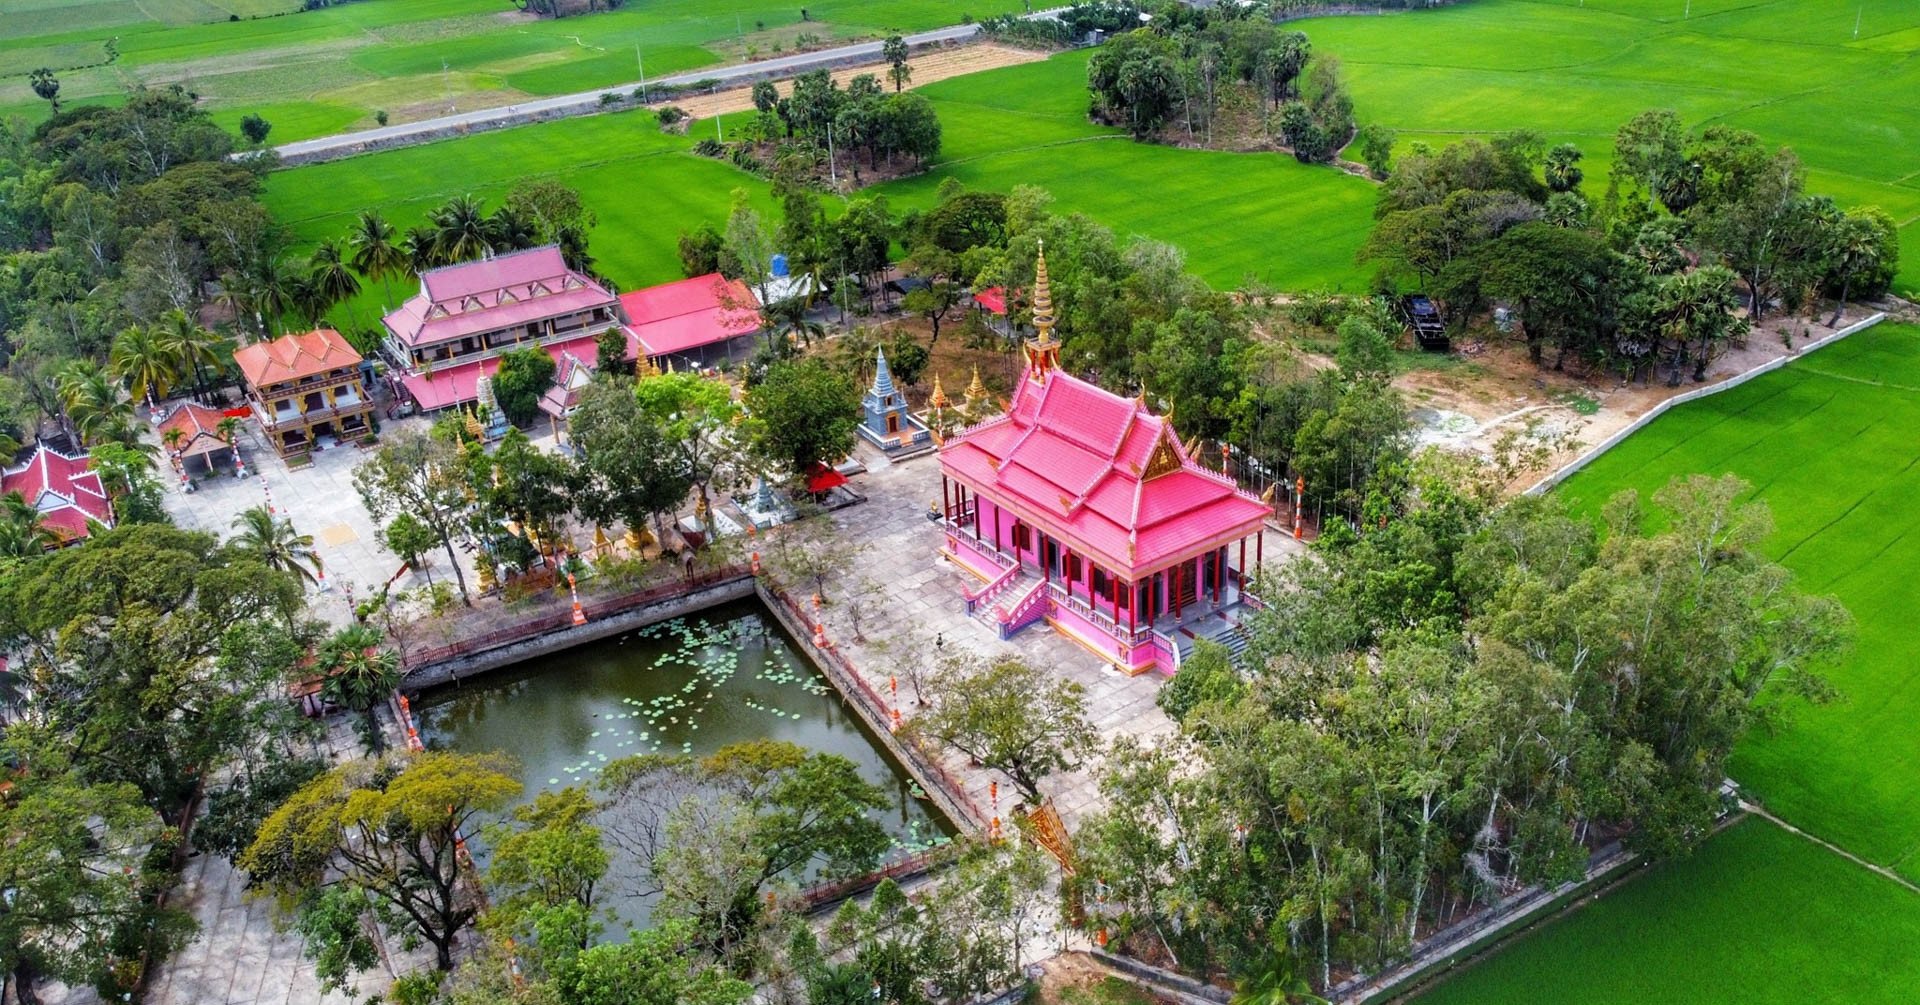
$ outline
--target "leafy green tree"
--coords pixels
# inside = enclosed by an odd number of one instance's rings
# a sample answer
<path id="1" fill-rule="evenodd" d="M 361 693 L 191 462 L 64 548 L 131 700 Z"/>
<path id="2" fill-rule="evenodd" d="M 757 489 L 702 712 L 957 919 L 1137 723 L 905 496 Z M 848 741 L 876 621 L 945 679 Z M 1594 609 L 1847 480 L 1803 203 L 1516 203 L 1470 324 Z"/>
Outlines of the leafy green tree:
<path id="1" fill-rule="evenodd" d="M 43 100 L 49 101 L 51 113 L 58 115 L 59 110 L 58 96 L 60 88 L 60 82 L 52 70 L 46 67 L 39 67 L 29 73 L 29 83 L 35 94 Z"/>
<path id="2" fill-rule="evenodd" d="M 42 512 L 36 507 L 26 502 L 18 492 L 10 492 L 0 499 L 0 557 L 15 559 L 32 558 L 59 544 L 59 537 L 45 524 Z"/>
<path id="3" fill-rule="evenodd" d="M 711 508 L 711 491 L 728 489 L 743 481 L 743 447 L 737 427 L 745 414 L 728 384 L 689 372 L 654 375 L 638 382 L 633 390 L 641 410 L 658 425 L 670 457 L 677 462 L 677 475 L 688 480 Z"/>
<path id="4" fill-rule="evenodd" d="M 1224 647 L 1203 639 L 1196 644 L 1193 653 L 1182 661 L 1178 673 L 1156 693 L 1156 704 L 1177 722 L 1183 720 L 1192 709 L 1203 702 L 1234 702 L 1244 694 L 1246 687 L 1232 664 L 1230 655 Z"/>
<path id="5" fill-rule="evenodd" d="M 264 506 L 248 508 L 232 521 L 236 532 L 230 543 L 267 567 L 286 574 L 303 583 L 316 583 L 322 571 L 322 561 L 313 548 L 313 536 L 296 532 L 290 519 L 275 515 Z"/>
<path id="6" fill-rule="evenodd" d="M 408 565 L 427 573 L 429 583 L 432 579 L 430 570 L 425 563 L 425 557 L 439 542 L 435 533 L 429 525 L 409 512 L 400 512 L 387 524 L 382 539 L 388 550 L 400 558 Z"/>
<path id="7" fill-rule="evenodd" d="M 553 384 L 557 367 L 551 355 L 542 347 L 535 346 L 501 354 L 493 382 L 494 394 L 503 413 L 513 424 L 523 426 L 531 422 L 538 413 L 538 404 L 541 397 Z"/>
<path id="8" fill-rule="evenodd" d="M 564 972 L 601 930 L 596 897 L 611 862 L 598 828 L 589 822 L 597 808 L 587 791 L 570 787 L 559 792 L 539 792 L 532 803 L 515 808 L 510 821 L 490 829 L 493 848 L 487 882 L 494 895 L 494 908 L 484 924 L 489 931 L 510 933 L 536 959 L 539 969 L 550 974 Z"/>
<path id="9" fill-rule="evenodd" d="M 741 1005 L 752 995 L 752 985 L 701 959 L 696 932 L 683 921 L 669 921 L 630 935 L 626 942 L 599 945 L 581 954 L 570 974 L 561 980 L 562 996 L 567 1005 Z"/>
<path id="10" fill-rule="evenodd" d="M 322 992 L 351 992 L 350 982 L 355 974 L 370 970 L 380 963 L 379 948 L 368 934 L 364 918 L 374 907 L 362 889 L 350 883 L 337 883 L 308 891 L 301 900 L 294 925 L 304 941 L 303 954 L 313 962 Z"/>
<path id="11" fill-rule="evenodd" d="M 814 358 L 774 364 L 760 382 L 747 391 L 748 437 L 751 447 L 764 463 L 786 468 L 796 478 L 818 463 L 831 463 L 852 451 L 860 415 L 860 392 L 853 382 Z"/>
<path id="12" fill-rule="evenodd" d="M 1048 776 L 1076 768 L 1082 757 L 1093 749 L 1096 733 L 1088 720 L 1084 688 L 1015 659 L 1005 658 L 987 664 L 955 661 L 936 673 L 931 690 L 939 696 L 933 708 L 912 720 L 911 729 L 961 752 L 988 768 L 1006 774 L 1030 804 L 1037 807 L 1044 799 L 1038 785 Z"/>
<path id="13" fill-rule="evenodd" d="M 922 346 L 909 331 L 898 332 L 886 352 L 890 369 L 895 378 L 904 386 L 913 387 L 919 385 L 931 360 L 931 354 L 926 346 Z"/>
<path id="14" fill-rule="evenodd" d="M 191 933 L 192 922 L 178 912 L 154 907 L 152 897 L 164 888 L 165 878 L 148 874 L 145 862 L 149 849 L 165 839 L 164 830 L 136 787 L 126 783 L 90 782 L 71 769 L 65 757 L 27 740 L 28 727 L 11 727 L 3 751 L 9 757 L 31 758 L 29 770 L 12 773 L 6 798 L 0 800 L 0 971 L 10 976 L 20 1002 L 38 1004 L 37 986 L 44 978 L 97 987 L 115 997 L 130 989 L 121 985 L 143 949 L 168 953 Z"/>
<path id="15" fill-rule="evenodd" d="M 1393 130 L 1377 125 L 1369 125 L 1362 128 L 1359 133 L 1361 160 L 1367 167 L 1370 176 L 1376 180 L 1384 180 L 1391 175 L 1393 150 L 1397 136 Z"/>
<path id="16" fill-rule="evenodd" d="M 692 488 L 691 474 L 679 464 L 660 422 L 644 409 L 634 389 L 620 383 L 596 381 L 584 390 L 569 425 L 572 442 L 579 451 L 581 483 L 578 494 L 582 515 L 600 525 L 623 523 L 636 535 L 658 516 L 678 508 Z"/>
<path id="17" fill-rule="evenodd" d="M 577 466 L 566 456 L 539 449 L 521 430 L 511 429 L 490 456 L 475 444 L 466 448 L 475 494 L 492 513 L 517 522 L 548 541 L 558 536 L 560 521 L 574 510 L 575 490 L 581 478 Z"/>
<path id="18" fill-rule="evenodd" d="M 455 844 L 482 817 L 502 810 L 522 791 L 511 762 L 500 755 L 470 755 L 448 752 L 407 753 L 341 764 L 304 787 L 269 817 L 239 863 L 257 882 L 283 896 L 296 897 L 324 885 L 330 870 L 399 914 L 435 951 L 440 970 L 453 969 L 453 941 L 476 917 L 478 908 L 462 889 L 468 866 Z"/>
<path id="19" fill-rule="evenodd" d="M 596 337 L 595 373 L 614 377 L 625 376 L 628 368 L 626 359 L 629 349 L 625 333 L 620 326 L 607 328 Z"/>
<path id="20" fill-rule="evenodd" d="M 354 484 L 370 515 L 377 521 L 398 513 L 409 513 L 428 528 L 445 553 L 464 600 L 472 605 L 454 543 L 461 534 L 470 506 L 461 452 L 457 446 L 417 430 L 400 430 L 385 439 L 381 447 L 354 471 Z"/>
<path id="21" fill-rule="evenodd" d="M 240 122 L 240 130 L 243 136 L 249 144 L 255 147 L 261 146 L 265 141 L 272 128 L 271 123 L 257 114 L 250 113 L 243 116 Z"/>
<path id="22" fill-rule="evenodd" d="M 1650 196 L 1664 201 L 1675 192 L 1675 183 L 1686 171 L 1685 132 L 1676 113 L 1670 110 L 1649 110 L 1622 125 L 1615 136 L 1615 162 L 1621 174 L 1639 183 Z"/>

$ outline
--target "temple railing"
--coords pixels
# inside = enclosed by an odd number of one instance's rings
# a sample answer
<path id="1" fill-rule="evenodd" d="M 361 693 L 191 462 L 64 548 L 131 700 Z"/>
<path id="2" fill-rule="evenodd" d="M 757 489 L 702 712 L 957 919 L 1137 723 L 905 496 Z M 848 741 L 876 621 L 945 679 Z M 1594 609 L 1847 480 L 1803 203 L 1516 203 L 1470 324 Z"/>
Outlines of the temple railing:
<path id="1" fill-rule="evenodd" d="M 1001 572 L 982 586 L 978 591 L 967 591 L 963 593 L 966 611 L 969 616 L 974 615 L 981 607 L 988 606 L 1016 580 L 1020 571 L 1018 565 L 1014 564 L 1003 568 Z"/>
<path id="2" fill-rule="evenodd" d="M 943 528 L 948 535 L 968 544 L 977 552 L 1004 569 L 1010 568 L 1018 570 L 1019 565 L 1018 560 L 1003 553 L 986 542 L 972 530 L 964 516 L 959 519 L 948 519 L 943 522 Z"/>
<path id="3" fill-rule="evenodd" d="M 1000 639 L 1006 640 L 1024 628 L 1042 619 L 1046 613 L 1049 596 L 1048 583 L 1037 581 L 1009 607 L 998 613 Z"/>
<path id="4" fill-rule="evenodd" d="M 1100 611 L 1080 596 L 1071 594 L 1059 582 L 1046 582 L 1049 593 L 1055 602 L 1071 611 L 1120 642 L 1127 645 L 1140 645 L 1152 637 L 1151 627 L 1143 625 L 1131 629 L 1115 620 L 1111 615 Z"/>
<path id="5" fill-rule="evenodd" d="M 1181 662 L 1181 656 L 1178 644 L 1171 634 L 1157 631 L 1151 631 L 1151 636 L 1159 646 L 1165 649 L 1169 655 L 1170 667 L 1177 672 Z"/>

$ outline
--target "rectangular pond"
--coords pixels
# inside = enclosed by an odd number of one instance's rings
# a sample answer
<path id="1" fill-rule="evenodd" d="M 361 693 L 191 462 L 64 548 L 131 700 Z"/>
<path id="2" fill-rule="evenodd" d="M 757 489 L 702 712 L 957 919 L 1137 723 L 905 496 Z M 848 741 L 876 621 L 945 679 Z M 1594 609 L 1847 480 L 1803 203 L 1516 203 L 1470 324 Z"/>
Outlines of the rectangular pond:
<path id="1" fill-rule="evenodd" d="M 812 751 L 841 755 L 857 765 L 863 777 L 892 795 L 894 806 L 879 820 L 896 842 L 889 858 L 901 857 L 946 841 L 955 831 L 828 682 L 788 638 L 779 622 L 757 601 L 749 599 L 582 646 L 422 694 L 412 705 L 421 737 L 430 748 L 507 753 L 519 763 L 527 801 L 537 793 L 572 786 L 591 787 L 607 762 L 642 753 L 708 755 L 730 744 L 763 739 L 788 741 Z M 652 898 L 628 892 L 639 866 L 616 858 L 608 879 L 606 903 L 624 924 L 644 926 Z"/>

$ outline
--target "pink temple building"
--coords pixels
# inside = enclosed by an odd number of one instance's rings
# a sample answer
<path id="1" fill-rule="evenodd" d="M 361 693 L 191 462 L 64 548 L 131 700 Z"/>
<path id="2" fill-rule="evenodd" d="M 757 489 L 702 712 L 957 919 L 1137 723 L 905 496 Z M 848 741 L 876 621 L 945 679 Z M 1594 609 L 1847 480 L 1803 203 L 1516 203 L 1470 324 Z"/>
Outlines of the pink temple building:
<path id="1" fill-rule="evenodd" d="M 1230 642 L 1238 633 L 1240 616 L 1254 600 L 1243 591 L 1249 558 L 1258 566 L 1268 505 L 1192 459 L 1166 419 L 1152 414 L 1141 399 L 1127 399 L 1060 371 L 1044 254 L 1038 264 L 1033 305 L 1036 336 L 1026 344 L 1027 366 L 1012 394 L 1006 413 L 951 438 L 940 449 L 946 556 L 983 581 L 965 595 L 969 611 L 995 622 L 1003 638 L 1041 620 L 1129 673 L 1174 670 L 1197 638 Z"/>

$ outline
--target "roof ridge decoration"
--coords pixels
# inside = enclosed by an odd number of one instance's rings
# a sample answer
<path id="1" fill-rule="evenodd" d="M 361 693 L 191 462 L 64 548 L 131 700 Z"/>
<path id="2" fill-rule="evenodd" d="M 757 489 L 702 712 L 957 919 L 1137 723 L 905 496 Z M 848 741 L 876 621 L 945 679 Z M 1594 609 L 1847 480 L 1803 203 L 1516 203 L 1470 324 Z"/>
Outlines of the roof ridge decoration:
<path id="1" fill-rule="evenodd" d="M 1177 434 L 1172 433 L 1169 425 L 1163 425 L 1156 435 L 1156 440 L 1141 476 L 1141 482 L 1145 483 L 1161 476 L 1186 469 L 1185 460 L 1176 446 Z"/>

